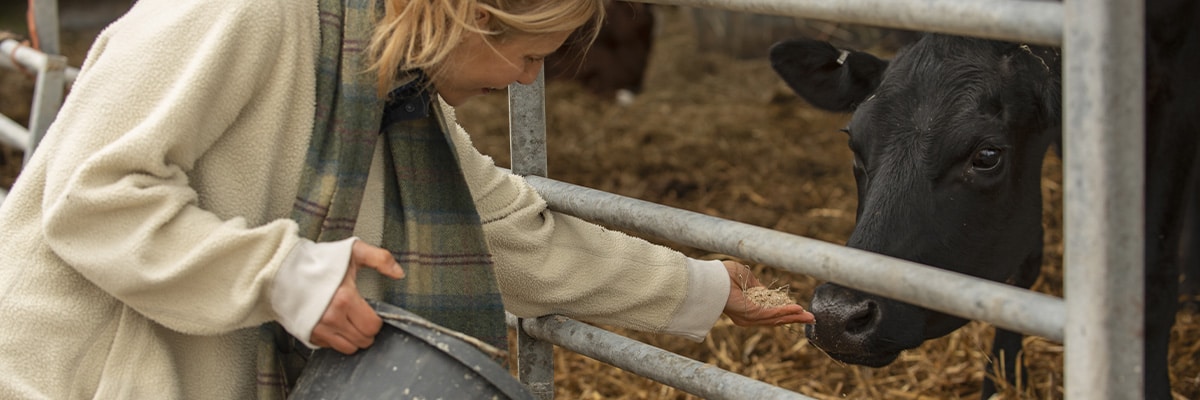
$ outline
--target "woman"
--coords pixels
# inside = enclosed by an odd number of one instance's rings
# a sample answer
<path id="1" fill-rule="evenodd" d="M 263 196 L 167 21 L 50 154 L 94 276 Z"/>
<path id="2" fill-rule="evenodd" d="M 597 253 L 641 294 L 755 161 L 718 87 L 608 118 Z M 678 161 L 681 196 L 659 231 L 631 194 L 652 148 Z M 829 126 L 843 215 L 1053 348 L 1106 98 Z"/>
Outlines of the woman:
<path id="1" fill-rule="evenodd" d="M 268 0 L 142 0 L 98 37 L 61 112 L 0 211 L 0 321 L 0 398 L 235 398 L 278 397 L 286 387 L 282 357 L 293 351 L 279 327 L 303 344 L 351 353 L 369 346 L 382 324 L 363 296 L 400 305 L 438 323 L 500 345 L 505 341 L 504 309 L 524 318 L 557 313 L 593 322 L 702 340 L 722 312 L 740 325 L 770 325 L 813 321 L 798 304 L 764 310 L 747 302 L 740 289 L 759 284 L 740 263 L 692 260 L 677 252 L 552 211 L 522 179 L 502 172 L 475 150 L 454 121 L 452 107 L 478 94 L 536 78 L 543 57 L 558 48 L 570 32 L 602 17 L 602 0 L 470 0 L 365 2 Z"/>

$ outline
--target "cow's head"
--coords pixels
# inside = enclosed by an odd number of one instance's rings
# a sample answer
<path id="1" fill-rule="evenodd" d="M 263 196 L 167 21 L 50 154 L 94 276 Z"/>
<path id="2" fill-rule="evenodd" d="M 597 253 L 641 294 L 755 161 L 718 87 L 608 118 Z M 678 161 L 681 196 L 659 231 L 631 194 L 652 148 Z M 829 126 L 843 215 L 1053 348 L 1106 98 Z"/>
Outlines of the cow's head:
<path id="1" fill-rule="evenodd" d="M 770 50 L 771 65 L 787 84 L 810 104 L 829 111 L 854 113 L 846 130 L 852 151 L 858 192 L 857 222 L 846 245 L 986 279 L 1029 287 L 1036 276 L 1042 253 L 1041 199 L 1040 184 L 1042 160 L 1059 133 L 1059 65 L 1056 51 L 1022 45 L 942 35 L 927 35 L 901 51 L 889 62 L 865 53 L 839 50 L 825 42 L 801 40 L 777 43 Z M 811 306 L 818 322 L 807 329 L 809 341 L 843 362 L 872 366 L 888 365 L 904 350 L 919 346 L 923 341 L 948 334 L 968 322 L 963 319 L 827 282 L 816 289 Z"/>

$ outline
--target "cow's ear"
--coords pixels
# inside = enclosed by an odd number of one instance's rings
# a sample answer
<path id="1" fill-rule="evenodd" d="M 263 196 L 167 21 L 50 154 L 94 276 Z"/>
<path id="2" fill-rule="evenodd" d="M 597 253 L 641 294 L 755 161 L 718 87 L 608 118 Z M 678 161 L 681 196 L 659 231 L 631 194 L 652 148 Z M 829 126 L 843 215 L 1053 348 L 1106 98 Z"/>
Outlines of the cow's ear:
<path id="1" fill-rule="evenodd" d="M 841 112 L 850 112 L 877 88 L 888 62 L 863 52 L 839 50 L 827 42 L 812 40 L 787 40 L 772 45 L 769 51 L 769 56 L 772 67 L 794 92 L 814 106 L 828 111 Z"/>

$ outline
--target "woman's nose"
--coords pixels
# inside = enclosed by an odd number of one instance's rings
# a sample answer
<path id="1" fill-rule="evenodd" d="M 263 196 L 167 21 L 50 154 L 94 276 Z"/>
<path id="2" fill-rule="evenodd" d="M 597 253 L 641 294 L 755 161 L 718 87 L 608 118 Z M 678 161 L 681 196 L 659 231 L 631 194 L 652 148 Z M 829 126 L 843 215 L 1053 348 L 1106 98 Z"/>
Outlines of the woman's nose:
<path id="1" fill-rule="evenodd" d="M 538 62 L 534 63 L 528 63 L 517 80 L 520 83 L 526 85 L 533 84 L 536 80 L 541 70 L 542 66 L 542 62 Z"/>

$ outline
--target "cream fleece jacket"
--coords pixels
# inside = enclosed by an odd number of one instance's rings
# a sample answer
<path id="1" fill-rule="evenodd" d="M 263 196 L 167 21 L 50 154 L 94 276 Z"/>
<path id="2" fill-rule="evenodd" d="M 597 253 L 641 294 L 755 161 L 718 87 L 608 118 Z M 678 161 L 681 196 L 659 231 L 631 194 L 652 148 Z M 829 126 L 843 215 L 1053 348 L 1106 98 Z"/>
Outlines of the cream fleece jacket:
<path id="1" fill-rule="evenodd" d="M 350 242 L 313 244 L 300 238 L 290 215 L 312 128 L 318 23 L 316 0 L 142 0 L 98 37 L 59 116 L 0 210 L 0 398 L 246 399 L 254 396 L 257 326 L 279 320 L 295 335 L 306 338 L 317 315 L 344 271 Z M 496 261 L 497 277 L 506 307 L 520 317 L 559 313 L 592 322 L 701 339 L 719 316 L 730 286 L 720 263 L 691 260 L 674 251 L 552 211 L 522 179 L 497 170 L 490 159 L 478 153 L 445 108 L 442 119 L 451 131 Z M 380 198 L 364 198 L 364 216 L 383 209 Z M 378 244 L 378 231 L 364 223 L 358 232 L 363 239 Z M 364 293 L 369 296 L 381 277 L 363 274 Z M 312 274 L 312 280 L 294 279 L 295 270 Z"/>

